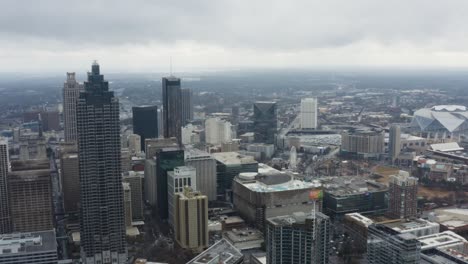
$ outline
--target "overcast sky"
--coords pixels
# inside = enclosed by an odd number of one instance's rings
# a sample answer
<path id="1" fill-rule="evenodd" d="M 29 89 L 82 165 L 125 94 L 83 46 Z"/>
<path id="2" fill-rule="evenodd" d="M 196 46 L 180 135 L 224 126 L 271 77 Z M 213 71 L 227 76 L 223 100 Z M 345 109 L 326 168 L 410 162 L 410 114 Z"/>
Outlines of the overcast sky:
<path id="1" fill-rule="evenodd" d="M 58 72 L 87 70 L 92 60 L 97 59 L 105 71 L 167 71 L 171 55 L 175 71 L 209 70 L 252 67 L 273 67 L 278 68 L 299 67 L 370 66 L 389 67 L 468 67 L 468 1 L 464 0 L 232 0 L 137 0 L 0 0 L 0 72 Z"/>

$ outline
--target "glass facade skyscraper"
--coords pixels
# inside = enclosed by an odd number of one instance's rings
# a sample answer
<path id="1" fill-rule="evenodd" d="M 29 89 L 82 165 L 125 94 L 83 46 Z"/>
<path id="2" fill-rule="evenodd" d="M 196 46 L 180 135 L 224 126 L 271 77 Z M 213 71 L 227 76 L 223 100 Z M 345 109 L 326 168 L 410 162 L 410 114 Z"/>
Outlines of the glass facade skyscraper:
<path id="1" fill-rule="evenodd" d="M 170 76 L 172 77 L 164 77 L 162 80 L 162 89 L 163 111 L 163 126 L 164 132 L 163 134 L 164 138 L 168 138 L 173 137 L 177 138 L 178 143 L 181 144 L 182 113 L 182 103 L 181 84 L 181 80 L 178 78 Z"/>
<path id="2" fill-rule="evenodd" d="M 158 110 L 157 106 L 139 106 L 132 108 L 133 120 L 133 130 L 134 134 L 140 135 L 140 140 L 141 150 L 145 150 L 145 139 L 150 138 L 158 138 Z"/>
<path id="3" fill-rule="evenodd" d="M 277 107 L 276 102 L 267 102 L 259 101 L 254 103 L 254 114 L 253 118 L 254 124 L 254 138 L 255 142 L 273 144 L 275 141 L 275 136 L 277 132 Z"/>
<path id="4" fill-rule="evenodd" d="M 119 101 L 109 89 L 108 83 L 100 73 L 100 66 L 93 62 L 92 71 L 88 73 L 88 79 L 85 83 L 85 91 L 80 94 L 77 105 L 77 122 L 79 162 L 81 214 L 80 221 L 81 247 L 81 256 L 84 264 L 116 264 L 127 263 L 126 243 L 125 238 L 124 207 L 122 181 L 120 170 L 121 164 L 119 109 Z"/>

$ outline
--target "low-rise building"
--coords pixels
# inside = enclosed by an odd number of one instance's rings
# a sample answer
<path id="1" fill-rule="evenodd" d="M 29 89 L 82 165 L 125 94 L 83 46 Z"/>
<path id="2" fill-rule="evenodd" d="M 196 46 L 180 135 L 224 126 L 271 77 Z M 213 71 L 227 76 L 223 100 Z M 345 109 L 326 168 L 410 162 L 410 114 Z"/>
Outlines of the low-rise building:
<path id="1" fill-rule="evenodd" d="M 310 198 L 310 193 L 313 191 L 321 192 L 320 183 L 316 182 L 307 182 L 295 179 L 294 175 L 284 172 L 279 171 L 267 165 L 260 163 L 258 173 L 241 173 L 234 178 L 232 187 L 233 189 L 233 198 L 234 206 L 242 217 L 248 222 L 255 224 L 256 227 L 260 229 L 264 228 L 266 218 L 291 214 L 295 212 L 310 212 L 313 208 L 313 203 L 316 203 L 318 210 L 320 207 L 320 200 L 317 201 Z"/>
<path id="2" fill-rule="evenodd" d="M 229 242 L 225 239 L 221 239 L 213 245 L 204 251 L 193 259 L 186 263 L 189 264 L 240 264 L 244 262 L 244 255 L 240 251 L 240 250 L 235 247 Z"/>
<path id="3" fill-rule="evenodd" d="M 388 187 L 367 178 L 350 176 L 343 176 L 341 177 L 328 177 L 320 180 L 324 189 L 323 208 L 323 212 L 333 218 L 339 218 L 344 217 L 345 214 L 357 212 L 362 214 L 369 215 L 384 214 L 388 208 L 388 201 L 387 197 L 388 193 Z"/>
<path id="4" fill-rule="evenodd" d="M 54 230 L 46 231 L 27 233 L 17 233 L 0 235 L 0 263 L 5 264 L 35 263 L 48 264 L 56 264 L 58 260 L 56 236 Z"/>
<path id="5" fill-rule="evenodd" d="M 242 229 L 234 229 L 227 231 L 223 233 L 223 237 L 226 239 L 237 248 L 242 251 L 246 250 L 259 249 L 261 248 L 264 241 L 263 233 L 256 229 L 248 228 L 244 228 Z"/>

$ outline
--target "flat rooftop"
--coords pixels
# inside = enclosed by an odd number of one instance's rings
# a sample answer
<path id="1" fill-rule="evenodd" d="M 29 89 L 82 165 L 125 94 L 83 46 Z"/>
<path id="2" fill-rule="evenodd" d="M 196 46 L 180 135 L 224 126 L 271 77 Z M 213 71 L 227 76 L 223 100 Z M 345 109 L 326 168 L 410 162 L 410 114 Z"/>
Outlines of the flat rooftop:
<path id="1" fill-rule="evenodd" d="M 213 245 L 193 259 L 186 263 L 189 264 L 206 264 L 212 262 L 219 264 L 234 264 L 240 262 L 243 258 L 243 254 L 235 247 L 225 239 L 221 239 Z"/>
<path id="2" fill-rule="evenodd" d="M 345 196 L 363 194 L 374 192 L 387 191 L 388 187 L 382 184 L 378 183 L 371 179 L 357 176 L 343 176 L 339 177 L 327 177 L 319 179 L 321 182 L 325 191 L 330 194 L 336 196 Z"/>
<path id="3" fill-rule="evenodd" d="M 260 163 L 258 169 L 258 173 L 241 173 L 234 179 L 238 182 L 249 189 L 255 192 L 275 192 L 293 190 L 305 189 L 318 188 L 322 186 L 318 181 L 308 182 L 303 181 L 295 179 L 293 175 L 286 172 L 277 170 L 267 165 Z"/>
<path id="4" fill-rule="evenodd" d="M 320 212 L 316 211 L 314 215 L 311 213 L 306 214 L 302 212 L 298 212 L 294 213 L 291 215 L 287 215 L 268 218 L 267 221 L 274 225 L 281 226 L 289 226 L 293 224 L 304 224 L 307 218 L 308 219 L 313 219 L 317 218 L 324 219 L 328 219 L 329 217 L 324 214 Z"/>
<path id="5" fill-rule="evenodd" d="M 194 148 L 186 148 L 184 152 L 185 156 L 185 159 L 191 159 L 208 158 L 212 158 L 211 154 L 207 153 L 209 152 L 204 151 Z"/>
<path id="6" fill-rule="evenodd" d="M 229 241 L 235 244 L 236 243 L 246 242 L 251 241 L 263 241 L 264 239 L 263 235 L 259 230 L 251 228 L 244 228 L 242 229 L 234 229 L 230 231 L 225 231 L 224 235 Z"/>
<path id="7" fill-rule="evenodd" d="M 367 227 L 375 222 L 369 218 L 366 217 L 358 213 L 348 213 L 350 214 L 345 214 L 345 218 L 348 218 L 358 222 Z"/>
<path id="8" fill-rule="evenodd" d="M 218 161 L 226 165 L 233 165 L 250 164 L 257 163 L 253 157 L 249 156 L 243 155 L 237 152 L 222 152 L 218 153 L 213 153 L 212 156 Z"/>
<path id="9" fill-rule="evenodd" d="M 20 233 L 8 234 L 0 235 L 0 254 L 1 256 L 18 254 L 38 252 L 47 251 L 56 251 L 57 249 L 56 238 L 54 229 L 49 231 L 45 231 L 26 233 Z"/>
<path id="10" fill-rule="evenodd" d="M 396 231 L 402 233 L 424 228 L 431 227 L 439 226 L 439 224 L 422 219 L 418 219 L 407 221 L 403 219 L 399 220 L 393 221 L 390 221 L 386 223 L 381 223 L 391 228 Z"/>
<path id="11" fill-rule="evenodd" d="M 421 243 L 421 249 L 424 250 L 434 248 L 444 248 L 451 247 L 459 245 L 461 245 L 467 242 L 463 237 L 451 231 L 445 231 L 443 232 L 434 234 L 418 238 L 418 239 Z"/>

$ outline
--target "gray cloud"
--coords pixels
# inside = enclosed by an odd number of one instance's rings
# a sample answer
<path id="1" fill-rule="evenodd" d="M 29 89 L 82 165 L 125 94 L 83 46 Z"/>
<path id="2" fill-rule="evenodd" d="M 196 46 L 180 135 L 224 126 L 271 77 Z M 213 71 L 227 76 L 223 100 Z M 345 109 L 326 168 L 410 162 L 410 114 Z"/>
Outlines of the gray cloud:
<path id="1" fill-rule="evenodd" d="M 376 45 L 389 52 L 401 54 L 418 47 L 426 52 L 436 53 L 453 52 L 466 52 L 468 45 L 465 29 L 468 19 L 465 13 L 468 8 L 468 1 L 458 0 L 409 0 L 382 1 L 378 0 L 298 0 L 294 1 L 274 0 L 241 1 L 233 0 L 185 0 L 163 1 L 140 0 L 136 1 L 123 0 L 69 1 L 49 0 L 9 1 L 0 1 L 0 49 L 9 50 L 0 56 L 9 61 L 15 61 L 14 48 L 43 56 L 47 53 L 73 57 L 73 52 L 89 55 L 93 49 L 116 50 L 127 48 L 130 52 L 141 53 L 141 49 L 156 47 L 161 50 L 154 52 L 161 54 L 181 46 L 190 49 L 200 49 L 209 52 L 210 48 L 222 49 L 227 57 L 231 54 L 262 56 L 297 53 L 308 54 L 327 53 L 332 49 L 346 50 L 350 47 L 356 47 L 355 51 L 365 53 L 365 49 Z"/>

